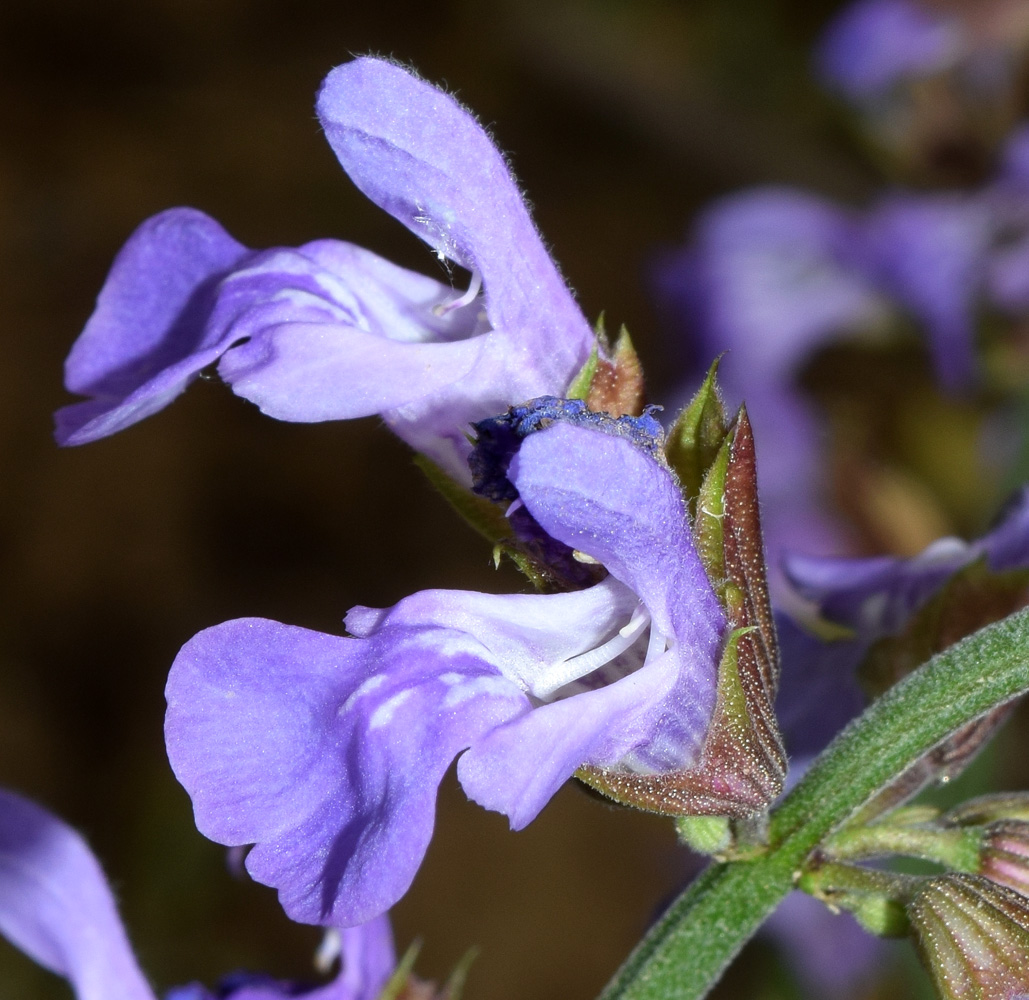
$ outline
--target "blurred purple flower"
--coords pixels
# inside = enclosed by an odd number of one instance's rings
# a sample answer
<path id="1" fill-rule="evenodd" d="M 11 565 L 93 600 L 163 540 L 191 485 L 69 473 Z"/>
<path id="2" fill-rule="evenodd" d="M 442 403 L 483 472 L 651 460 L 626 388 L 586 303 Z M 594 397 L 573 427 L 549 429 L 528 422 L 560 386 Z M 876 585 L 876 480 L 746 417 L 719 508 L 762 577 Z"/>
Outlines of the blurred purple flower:
<path id="1" fill-rule="evenodd" d="M 36 962 L 68 980 L 79 1000 L 155 1000 L 155 995 L 138 966 L 102 870 L 86 843 L 73 829 L 41 807 L 13 793 L 0 789 L 0 932 Z M 383 916 L 365 925 L 341 931 L 342 970 L 333 983 L 310 989 L 260 976 L 235 976 L 214 993 L 196 985 L 171 990 L 167 1000 L 281 1000 L 287 997 L 302 997 L 306 1000 L 374 1000 L 394 969 L 395 961 L 388 918 Z"/>
<path id="2" fill-rule="evenodd" d="M 825 30 L 815 56 L 817 73 L 825 84 L 853 101 L 860 102 L 882 97 L 894 86 L 907 78 L 929 75 L 948 68 L 962 52 L 963 42 L 961 27 L 956 19 L 944 17 L 911 0 L 858 0 L 842 10 Z"/>
<path id="3" fill-rule="evenodd" d="M 982 558 L 994 573 L 1029 567 L 1029 487 L 1023 487 L 1010 503 L 995 528 L 981 538 L 971 542 L 952 537 L 939 539 L 917 556 L 905 559 L 887 556 L 861 559 L 839 558 L 816 558 L 793 554 L 785 560 L 786 573 L 794 586 L 825 618 L 855 630 L 855 640 L 866 648 L 878 639 L 901 631 L 913 615 L 942 588 L 955 573 Z"/>
<path id="4" fill-rule="evenodd" d="M 940 539 L 915 558 L 832 559 L 793 555 L 784 560 L 788 578 L 825 618 L 853 629 L 852 638 L 829 641 L 816 637 L 784 614 L 776 618 L 783 667 L 777 712 L 791 760 L 790 783 L 799 779 L 810 762 L 867 703 L 856 672 L 875 641 L 901 632 L 911 619 L 957 572 L 982 558 L 992 572 L 1029 568 L 1029 486 L 1016 496 L 995 528 L 971 543 L 955 538 Z M 770 920 L 768 930 L 784 946 L 801 979 L 814 995 L 851 996 L 876 965 L 881 966 L 889 945 L 864 933 L 850 917 L 833 917 L 823 906 L 795 892 Z"/>
<path id="5" fill-rule="evenodd" d="M 728 351 L 719 368 L 719 379 L 731 405 L 745 401 L 755 430 L 764 533 L 772 584 L 779 591 L 778 559 L 785 550 L 832 551 L 838 531 L 819 504 L 818 425 L 811 408 L 796 390 L 795 379 L 804 363 L 824 341 L 883 322 L 886 305 L 854 257 L 861 233 L 858 217 L 817 196 L 785 188 L 762 188 L 727 197 L 709 208 L 697 222 L 690 245 L 663 260 L 657 276 L 660 292 L 694 334 L 693 354 L 704 369 L 719 352 Z"/>
<path id="6" fill-rule="evenodd" d="M 398 267 L 357 246 L 329 240 L 259 252 L 247 250 L 205 214 L 186 208 L 169 210 L 143 223 L 120 251 L 90 319 L 65 363 L 67 389 L 92 398 L 57 412 L 57 440 L 78 445 L 114 433 L 167 405 L 206 367 L 214 363 L 233 390 L 279 420 L 318 421 L 380 414 L 399 436 L 465 482 L 468 424 L 536 395 L 563 393 L 592 350 L 593 335 L 541 241 L 503 158 L 475 119 L 449 96 L 392 63 L 363 57 L 332 70 L 320 89 L 315 110 L 341 166 L 364 193 L 432 247 L 441 262 L 451 261 L 470 270 L 473 279 L 465 296 L 428 277 Z"/>
<path id="7" fill-rule="evenodd" d="M 806 994 L 818 998 L 831 997 L 835 1000 L 865 995 L 869 986 L 883 973 L 885 964 L 900 946 L 897 942 L 875 937 L 863 929 L 849 913 L 832 912 L 819 900 L 796 891 L 789 894 L 765 925 L 765 931 L 781 946 Z"/>
<path id="8" fill-rule="evenodd" d="M 771 583 L 780 601 L 786 599 L 778 564 L 788 550 L 825 554 L 846 548 L 846 541 L 822 502 L 818 415 L 798 390 L 797 377 L 807 361 L 825 344 L 853 334 L 887 328 L 904 313 L 923 329 L 940 385 L 951 392 L 968 388 L 976 376 L 975 346 L 980 312 L 987 307 L 1015 317 L 1029 312 L 1029 132 L 1017 130 L 1006 145 L 1004 166 L 993 183 L 975 192 L 963 194 L 890 193 L 861 215 L 804 192 L 782 188 L 759 188 L 719 200 L 701 215 L 686 246 L 663 257 L 656 274 L 659 296 L 672 307 L 673 321 L 692 333 L 693 382 L 719 352 L 726 351 L 718 376 L 731 405 L 745 401 L 755 429 L 766 545 Z"/>
<path id="9" fill-rule="evenodd" d="M 872 279 L 878 282 L 885 293 L 924 324 L 938 377 L 946 389 L 955 390 L 968 386 L 974 371 L 975 320 L 999 221 L 989 196 L 954 194 L 896 194 L 881 199 L 873 208 L 864 226 L 864 263 Z"/>
<path id="10" fill-rule="evenodd" d="M 328 635 L 260 619 L 231 621 L 199 633 L 180 652 L 169 675 L 166 738 L 173 769 L 191 795 L 200 832 L 225 845 L 256 843 L 245 862 L 254 879 L 277 888 L 288 915 L 303 922 L 350 924 L 381 914 L 408 889 L 431 837 L 437 786 L 454 757 L 463 752 L 456 772 L 467 794 L 483 806 L 505 813 L 516 830 L 530 822 L 562 784 L 583 764 L 628 767 L 650 773 L 685 767 L 697 759 L 713 709 L 725 619 L 695 551 L 678 484 L 644 447 L 604 429 L 559 421 L 524 438 L 506 470 L 522 506 L 550 537 L 606 567 L 609 576 L 588 589 L 547 595 L 496 595 L 440 590 L 417 593 L 387 611 L 356 607 L 345 618 L 350 638 Z"/>

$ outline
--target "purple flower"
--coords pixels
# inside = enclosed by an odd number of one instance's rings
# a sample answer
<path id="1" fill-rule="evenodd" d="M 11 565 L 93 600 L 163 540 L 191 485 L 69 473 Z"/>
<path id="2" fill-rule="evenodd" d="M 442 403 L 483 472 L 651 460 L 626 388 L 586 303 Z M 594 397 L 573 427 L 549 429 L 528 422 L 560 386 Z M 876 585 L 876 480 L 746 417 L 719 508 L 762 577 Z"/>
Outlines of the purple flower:
<path id="1" fill-rule="evenodd" d="M 57 412 L 57 438 L 63 444 L 80 444 L 116 432 L 168 404 L 204 368 L 214 363 L 233 390 L 279 420 L 318 421 L 380 414 L 399 436 L 465 481 L 468 424 L 522 400 L 547 393 L 562 394 L 590 353 L 594 336 L 540 240 L 503 158 L 472 116 L 447 95 L 389 62 L 364 57 L 338 67 L 325 80 L 317 97 L 317 115 L 342 166 L 363 192 L 431 246 L 442 262 L 450 261 L 470 270 L 473 279 L 465 296 L 433 279 L 398 267 L 359 247 L 329 240 L 258 252 L 243 247 L 210 218 L 193 209 L 172 209 L 147 221 L 134 233 L 116 259 L 94 312 L 66 363 L 66 386 L 90 399 Z"/>
<path id="2" fill-rule="evenodd" d="M 900 632 L 910 619 L 957 572 L 982 558 L 992 572 L 1029 568 L 1029 487 L 1024 487 L 1011 502 L 997 526 L 979 540 L 968 542 L 952 537 L 939 539 L 916 557 L 905 559 L 887 556 L 861 559 L 814 558 L 798 555 L 788 556 L 785 566 L 788 577 L 802 595 L 813 603 L 824 617 L 855 630 L 856 638 L 865 648 L 877 639 Z"/>
<path id="3" fill-rule="evenodd" d="M 98 862 L 82 838 L 66 824 L 36 804 L 0 788 L 0 932 L 35 961 L 69 981 L 79 1000 L 155 1000 L 155 995 L 138 966 L 119 917 L 112 894 Z M 340 932 L 343 967 L 338 977 L 326 986 L 309 989 L 259 976 L 237 976 L 214 994 L 197 985 L 170 991 L 170 1000 L 278 1000 L 287 997 L 303 997 L 307 1000 L 374 1000 L 392 972 L 395 962 L 388 918 L 384 916 L 371 923 Z"/>
<path id="4" fill-rule="evenodd" d="M 962 30 L 954 19 L 942 17 L 918 3 L 907 0 L 859 0 L 842 10 L 826 29 L 816 54 L 816 66 L 819 75 L 827 85 L 852 100 L 860 102 L 882 97 L 894 86 L 907 78 L 931 75 L 950 67 L 963 50 Z"/>
<path id="5" fill-rule="evenodd" d="M 471 799 L 507 815 L 516 830 L 530 822 L 559 787 L 584 763 L 657 773 L 688 766 L 697 759 L 714 706 L 725 619 L 695 551 L 678 485 L 667 470 L 631 439 L 561 420 L 526 437 L 506 469 L 518 502 L 551 538 L 605 567 L 610 575 L 588 589 L 545 595 L 496 595 L 440 590 L 417 593 L 387 611 L 356 607 L 345 618 L 349 637 L 332 636 L 256 618 L 228 622 L 200 633 L 182 649 L 169 674 L 166 734 L 171 765 L 191 796 L 200 832 L 225 845 L 256 843 L 245 862 L 253 878 L 277 888 L 288 915 L 303 922 L 350 924 L 381 914 L 407 890 L 431 837 L 437 785 L 458 753 L 458 777 Z"/>
<path id="6" fill-rule="evenodd" d="M 864 234 L 865 266 L 887 295 L 909 311 L 925 326 L 938 377 L 944 387 L 953 390 L 967 385 L 974 371 L 975 313 L 981 297 L 990 253 L 997 233 L 999 221 L 990 197 L 957 194 L 915 195 L 897 193 L 878 202 L 868 218 Z"/>

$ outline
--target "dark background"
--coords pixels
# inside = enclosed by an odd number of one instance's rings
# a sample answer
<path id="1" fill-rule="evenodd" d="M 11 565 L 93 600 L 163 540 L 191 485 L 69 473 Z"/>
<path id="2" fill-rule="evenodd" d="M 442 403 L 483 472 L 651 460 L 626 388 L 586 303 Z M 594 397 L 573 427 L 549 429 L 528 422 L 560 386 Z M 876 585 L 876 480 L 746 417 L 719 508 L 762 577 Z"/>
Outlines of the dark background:
<path id="1" fill-rule="evenodd" d="M 165 672 L 180 645 L 200 628 L 240 615 L 260 615 L 333 632 L 352 603 L 386 607 L 414 590 L 434 586 L 503 590 L 521 587 L 423 483 L 406 450 L 373 420 L 309 426 L 277 424 L 215 382 L 199 381 L 171 408 L 111 439 L 69 451 L 52 444 L 50 412 L 65 402 L 60 367 L 122 242 L 144 217 L 175 204 L 201 207 L 248 246 L 294 245 L 326 235 L 362 244 L 402 264 L 436 273 L 432 253 L 353 189 L 322 138 L 312 110 L 315 90 L 329 68 L 357 53 L 391 54 L 451 89 L 490 126 L 533 203 L 536 219 L 591 320 L 605 309 L 609 328 L 627 323 L 651 374 L 652 399 L 674 386 L 684 349 L 653 313 L 646 278 L 649 256 L 682 236 L 693 213 L 710 197 L 748 184 L 784 180 L 859 203 L 876 181 L 845 141 L 837 113 L 808 79 L 808 50 L 835 4 L 758 0 L 440 3 L 289 0 L 95 0 L 89 3 L 5 0 L 0 9 L 0 782 L 37 799 L 83 831 L 106 867 L 140 958 L 159 991 L 194 978 L 209 982 L 239 966 L 303 977 L 318 934 L 285 920 L 270 890 L 229 876 L 223 850 L 195 833 L 187 797 L 168 771 L 161 734 Z M 668 822 L 608 808 L 568 786 L 526 832 L 510 834 L 503 819 L 467 802 L 450 776 L 442 789 L 437 833 L 414 887 L 393 913 L 399 947 L 422 936 L 421 972 L 441 979 L 471 944 L 481 946 L 466 996 L 505 1000 L 594 996 L 688 869 Z M 0 1000 L 67 997 L 67 988 L 0 941 Z M 786 996 L 783 975 L 760 946 L 733 980 L 733 992 L 765 997 Z"/>

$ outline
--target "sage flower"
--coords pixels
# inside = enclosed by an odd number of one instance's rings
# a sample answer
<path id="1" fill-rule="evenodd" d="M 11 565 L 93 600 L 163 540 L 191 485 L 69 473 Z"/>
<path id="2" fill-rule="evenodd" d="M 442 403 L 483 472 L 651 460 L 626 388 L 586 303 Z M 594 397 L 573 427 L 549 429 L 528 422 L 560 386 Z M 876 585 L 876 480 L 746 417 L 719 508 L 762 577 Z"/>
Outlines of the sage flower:
<path id="1" fill-rule="evenodd" d="M 727 620 L 694 547 L 681 493 L 673 475 L 637 440 L 601 428 L 556 419 L 525 437 L 505 468 L 517 502 L 551 538 L 607 572 L 595 585 L 565 593 L 497 595 L 439 590 L 419 592 L 389 609 L 353 608 L 344 620 L 349 636 L 330 635 L 260 619 L 234 620 L 199 633 L 178 654 L 168 680 L 167 746 L 173 770 L 192 797 L 199 830 L 224 845 L 255 844 L 245 863 L 255 880 L 276 887 L 287 914 L 300 922 L 349 925 L 371 920 L 393 904 L 408 889 L 431 837 L 437 786 L 456 755 L 458 779 L 472 800 L 507 815 L 515 830 L 530 822 L 562 784 L 584 765 L 649 776 L 687 768 L 698 760 L 714 709 Z"/>
<path id="2" fill-rule="evenodd" d="M 471 276 L 467 292 L 393 264 L 351 243 L 322 239 L 293 248 L 252 251 L 235 240 L 215 220 L 192 208 L 170 209 L 141 224 L 118 255 L 87 325 L 67 358 L 65 379 L 68 390 L 91 398 L 57 412 L 57 438 L 61 444 L 81 444 L 117 432 L 167 405 L 211 364 L 235 392 L 277 419 L 302 422 L 347 419 L 379 413 L 400 438 L 467 483 L 468 424 L 543 393 L 562 395 L 591 352 L 595 338 L 546 250 L 501 154 L 481 126 L 453 98 L 391 62 L 362 57 L 334 69 L 323 82 L 316 102 L 317 117 L 341 165 L 361 191 L 427 243 L 442 262 L 466 268 Z"/>

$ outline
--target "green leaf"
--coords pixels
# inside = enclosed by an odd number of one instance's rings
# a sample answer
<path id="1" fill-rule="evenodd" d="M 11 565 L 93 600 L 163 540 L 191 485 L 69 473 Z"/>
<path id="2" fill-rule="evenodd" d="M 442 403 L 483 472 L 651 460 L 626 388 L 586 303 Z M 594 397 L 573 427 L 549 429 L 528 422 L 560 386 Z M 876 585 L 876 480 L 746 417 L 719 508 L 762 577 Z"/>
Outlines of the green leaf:
<path id="1" fill-rule="evenodd" d="M 898 683 L 835 739 L 771 817 L 769 853 L 754 860 L 712 866 L 699 877 L 649 931 L 602 994 L 602 1000 L 696 1000 L 706 995 L 736 954 L 793 887 L 795 873 L 801 869 L 808 855 L 881 789 L 956 730 L 1029 690 L 1029 611 L 1021 611 L 953 645 Z"/>

